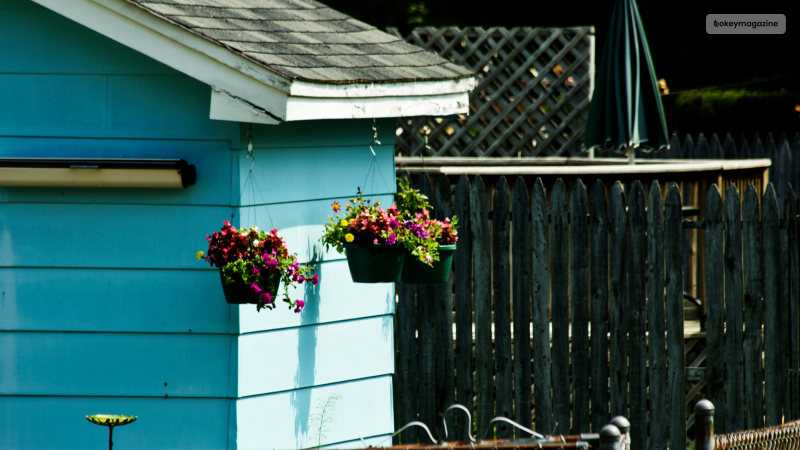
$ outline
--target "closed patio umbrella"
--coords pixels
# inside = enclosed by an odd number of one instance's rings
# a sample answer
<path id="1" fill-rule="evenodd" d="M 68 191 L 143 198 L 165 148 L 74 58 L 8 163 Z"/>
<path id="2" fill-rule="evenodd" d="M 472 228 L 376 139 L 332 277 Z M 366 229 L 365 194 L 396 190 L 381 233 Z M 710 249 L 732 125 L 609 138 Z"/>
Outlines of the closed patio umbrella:
<path id="1" fill-rule="evenodd" d="M 635 0 L 616 0 L 608 34 L 601 58 L 596 70 L 596 80 L 583 139 L 583 146 L 586 151 L 596 148 L 628 152 L 629 163 L 633 164 L 633 151 L 638 148 L 648 151 L 668 148 L 669 142 L 658 84 L 644 31 Z"/>

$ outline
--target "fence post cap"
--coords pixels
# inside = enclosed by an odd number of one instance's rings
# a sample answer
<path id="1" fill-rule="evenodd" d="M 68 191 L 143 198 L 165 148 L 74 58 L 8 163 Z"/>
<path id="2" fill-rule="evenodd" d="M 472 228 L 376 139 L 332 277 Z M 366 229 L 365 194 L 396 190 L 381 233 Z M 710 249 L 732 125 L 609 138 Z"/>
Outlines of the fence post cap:
<path id="1" fill-rule="evenodd" d="M 610 424 L 605 426 L 601 429 L 599 434 L 601 442 L 611 443 L 619 441 L 621 435 L 620 431 L 615 425 Z"/>
<path id="2" fill-rule="evenodd" d="M 611 420 L 611 424 L 617 427 L 622 434 L 626 434 L 630 429 L 630 423 L 626 417 L 622 416 L 616 416 Z"/>
<path id="3" fill-rule="evenodd" d="M 714 405 L 710 401 L 706 399 L 702 399 L 695 404 L 694 410 L 696 414 L 705 415 L 713 415 L 715 409 Z"/>

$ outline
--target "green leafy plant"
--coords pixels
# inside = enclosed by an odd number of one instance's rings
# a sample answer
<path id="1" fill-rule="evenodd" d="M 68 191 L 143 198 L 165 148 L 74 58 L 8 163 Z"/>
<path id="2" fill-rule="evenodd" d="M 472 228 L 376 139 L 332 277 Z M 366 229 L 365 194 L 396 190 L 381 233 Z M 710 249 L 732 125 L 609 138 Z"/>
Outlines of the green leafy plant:
<path id="1" fill-rule="evenodd" d="M 317 449 L 321 448 L 322 442 L 328 437 L 326 433 L 331 431 L 328 425 L 334 421 L 332 415 L 334 411 L 336 402 L 342 398 L 342 396 L 335 393 L 329 396 L 326 401 L 319 400 L 317 408 L 320 411 L 310 417 L 309 426 L 314 428 L 314 434 L 311 435 L 309 439 L 317 441 Z"/>
<path id="2" fill-rule="evenodd" d="M 438 245 L 454 245 L 457 240 L 457 217 L 440 221 L 430 218 L 431 206 L 427 197 L 418 190 L 411 188 L 409 179 L 398 179 L 399 191 L 396 196 L 396 202 L 386 210 L 380 207 L 380 201 L 372 203 L 361 195 L 350 199 L 350 203 L 345 204 L 343 214 L 338 213 L 343 209 L 337 201 L 332 204 L 334 216 L 330 217 L 320 241 L 328 248 L 333 247 L 342 254 L 345 243 L 353 243 L 364 246 L 375 245 L 402 245 L 414 256 L 424 263 L 432 266 L 433 262 L 439 260 Z"/>
<path id="3" fill-rule="evenodd" d="M 249 229 L 236 230 L 226 219 L 220 232 L 215 232 L 206 238 L 209 244 L 208 253 L 204 258 L 202 251 L 197 253 L 197 259 L 202 259 L 221 269 L 223 281 L 226 285 L 234 283 L 243 283 L 257 300 L 257 310 L 275 308 L 278 282 L 284 285 L 283 301 L 298 314 L 305 306 L 305 301 L 290 299 L 289 288 L 307 281 L 317 285 L 319 278 L 310 266 L 301 266 L 297 261 L 297 255 L 289 253 L 285 240 L 278 236 L 278 230 L 274 229 L 268 233 L 259 230 L 254 226 Z"/>

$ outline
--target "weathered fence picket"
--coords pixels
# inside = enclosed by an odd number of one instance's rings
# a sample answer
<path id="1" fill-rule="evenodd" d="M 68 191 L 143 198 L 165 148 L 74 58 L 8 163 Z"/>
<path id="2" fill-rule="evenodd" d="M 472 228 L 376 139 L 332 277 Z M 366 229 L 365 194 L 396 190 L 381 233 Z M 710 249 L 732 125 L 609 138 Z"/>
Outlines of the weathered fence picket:
<path id="1" fill-rule="evenodd" d="M 666 319 L 668 378 L 668 387 L 667 391 L 669 411 L 669 448 L 682 448 L 686 441 L 684 397 L 685 393 L 685 357 L 683 304 L 682 225 L 682 206 L 679 187 L 674 183 L 669 186 L 665 202 L 664 223 L 665 244 L 664 249 L 666 277 Z"/>
<path id="2" fill-rule="evenodd" d="M 593 432 L 597 432 L 610 421 L 609 408 L 609 389 L 608 340 L 609 322 L 608 315 L 609 311 L 608 294 L 608 232 L 607 203 L 605 189 L 602 183 L 598 180 L 591 189 L 589 204 L 590 214 L 590 251 L 591 337 L 591 428 Z"/>
<path id="3" fill-rule="evenodd" d="M 791 185 L 784 188 L 784 212 L 781 216 L 775 188 L 768 184 L 760 202 L 758 189 L 749 184 L 741 197 L 736 185 L 728 185 L 723 194 L 715 184 L 695 198 L 704 204 L 698 220 L 685 220 L 680 187 L 672 183 L 665 194 L 657 181 L 647 189 L 639 182 L 625 185 L 594 183 L 589 194 L 581 180 L 555 182 L 549 199 L 541 178 L 531 185 L 518 176 L 511 191 L 504 177 L 494 178 L 489 190 L 481 178 L 462 176 L 454 187 L 441 175 L 434 186 L 424 173 L 416 185 L 433 199 L 435 218 L 458 215 L 460 227 L 453 278 L 441 285 L 398 285 L 395 387 L 397 427 L 416 419 L 438 428 L 440 413 L 453 401 L 472 409 L 480 432 L 490 419 L 501 414 L 546 434 L 593 433 L 615 415 L 631 416 L 631 447 L 665 450 L 683 445 L 695 417 L 685 415 L 701 395 L 716 403 L 715 430 L 721 432 L 772 426 L 797 417 L 800 345 L 800 212 Z M 700 331 L 684 319 L 685 230 L 692 230 L 703 236 L 705 295 L 700 299 L 707 307 L 706 327 Z M 458 413 L 446 417 L 459 439 L 465 440 L 471 425 Z M 711 140 L 715 150 L 729 157 L 734 140 L 727 135 L 723 144 Z M 495 425 L 494 437 L 520 436 L 507 425 Z M 424 438 L 411 428 L 398 439 L 406 444 Z"/>
<path id="4" fill-rule="evenodd" d="M 526 185 L 522 177 L 518 177 L 514 184 L 512 199 L 512 223 L 513 227 L 512 236 L 513 242 L 512 249 L 513 313 L 514 323 L 526 325 L 531 322 L 531 307 L 530 298 L 531 274 L 529 252 L 530 223 L 528 219 L 530 215 L 529 199 Z M 513 330 L 513 338 L 514 408 L 514 420 L 522 424 L 532 424 L 531 409 L 532 382 L 531 377 L 531 332 L 529 326 L 517 326 Z"/>
<path id="5" fill-rule="evenodd" d="M 562 181 L 558 179 L 551 195 L 551 257 L 550 261 L 551 271 L 551 317 L 552 327 L 551 340 L 553 413 L 555 434 L 568 434 L 570 429 L 570 396 L 571 398 L 569 363 L 570 358 L 569 349 L 569 306 L 568 287 L 569 241 L 568 206 L 566 187 Z"/>
<path id="6" fill-rule="evenodd" d="M 471 226 L 470 199 L 470 184 L 466 175 L 461 175 L 455 188 L 454 205 L 454 214 L 459 218 L 460 232 L 460 238 L 454 256 L 454 293 L 456 332 L 456 340 L 455 355 L 457 388 L 456 395 L 456 402 L 473 411 L 473 342 L 472 325 L 473 321 L 472 284 L 472 241 L 469 237 Z M 457 416 L 455 420 L 454 434 L 460 441 L 467 441 L 472 425 L 465 422 L 463 416 Z"/>
<path id="7" fill-rule="evenodd" d="M 724 202 L 724 288 L 726 332 L 725 355 L 727 364 L 725 377 L 727 409 L 728 431 L 731 432 L 745 429 L 744 411 L 743 348 L 743 316 L 742 253 L 741 214 L 741 206 L 739 192 L 732 183 L 727 190 Z M 726 143 L 734 144 L 727 137 Z"/>
<path id="8" fill-rule="evenodd" d="M 745 310 L 743 315 L 744 331 L 744 351 L 745 405 L 747 413 L 747 429 L 763 428 L 764 423 L 763 417 L 764 411 L 762 396 L 763 384 L 762 359 L 762 332 L 761 328 L 763 307 L 762 298 L 762 265 L 754 262 L 761 260 L 761 237 L 758 193 L 751 184 L 745 193 L 742 206 L 743 261 L 748 261 L 743 266 L 744 276 L 744 306 Z"/>
<path id="9" fill-rule="evenodd" d="M 793 189 L 789 185 L 787 194 L 786 231 L 788 235 L 788 247 L 784 247 L 789 251 L 789 273 L 794 276 L 789 276 L 790 295 L 788 308 L 784 311 L 788 316 L 788 328 L 784 331 L 790 337 L 790 348 L 789 369 L 785 372 L 790 380 L 791 386 L 790 404 L 791 408 L 784 411 L 785 417 L 794 420 L 800 418 L 800 378 L 798 374 L 798 360 L 800 356 L 800 277 L 796 276 L 800 271 L 800 244 L 798 240 L 798 207 Z"/>
<path id="10" fill-rule="evenodd" d="M 453 315 L 452 280 L 452 275 L 446 283 L 437 284 L 433 286 L 436 347 L 435 363 L 436 393 L 435 411 L 440 412 L 455 402 L 455 382 L 454 349 L 452 342 Z M 437 182 L 435 193 L 435 198 L 433 215 L 436 219 L 444 221 L 453 214 L 451 187 L 446 178 Z"/>
<path id="11" fill-rule="evenodd" d="M 535 384 L 534 391 L 535 414 L 534 421 L 538 430 L 555 432 L 553 425 L 552 378 L 552 360 L 550 350 L 551 345 L 550 332 L 550 263 L 550 247 L 548 209 L 545 189 L 541 179 L 537 179 L 534 185 L 531 200 L 531 273 L 532 339 L 533 372 Z"/>
<path id="12" fill-rule="evenodd" d="M 495 187 L 493 196 L 492 237 L 492 284 L 493 296 L 495 403 L 495 415 L 506 417 L 513 417 L 513 380 L 511 354 L 512 349 L 511 328 L 511 314 L 509 273 L 510 265 L 510 241 L 509 188 L 505 177 L 501 177 Z M 512 437 L 513 432 L 510 425 L 504 423 L 496 425 L 496 438 L 505 438 Z"/>
<path id="13" fill-rule="evenodd" d="M 707 387 L 707 398 L 717 406 L 716 412 L 715 433 L 726 433 L 725 386 L 725 351 L 716 351 L 724 348 L 724 336 L 725 316 L 724 312 L 723 255 L 723 237 L 722 200 L 718 189 L 714 184 L 707 193 L 705 205 L 705 242 L 706 260 L 705 265 L 706 281 L 706 306 L 707 316 L 706 325 L 707 329 L 706 336 L 707 348 L 713 349 L 706 354 L 706 363 L 705 380 Z"/>
<path id="14" fill-rule="evenodd" d="M 570 353 L 572 381 L 572 425 L 571 429 L 573 434 L 588 430 L 590 426 L 589 375 L 589 351 L 588 328 L 589 324 L 588 273 L 587 201 L 585 188 L 582 181 L 578 180 L 573 186 L 569 202 L 569 218 L 570 222 L 569 231 L 569 262 L 571 334 L 571 349 Z"/>
<path id="15" fill-rule="evenodd" d="M 762 204 L 762 229 L 764 268 L 764 364 L 765 417 L 765 426 L 773 426 L 781 423 L 782 399 L 782 375 L 780 370 L 782 358 L 780 352 L 781 348 L 780 317 L 781 313 L 779 309 L 780 301 L 780 250 L 779 219 L 777 199 L 772 185 L 767 188 Z"/>
<path id="16" fill-rule="evenodd" d="M 473 181 L 470 193 L 470 217 L 473 257 L 473 286 L 475 325 L 475 364 L 476 422 L 485 425 L 494 415 L 493 374 L 491 287 L 491 265 L 488 218 L 487 192 L 482 179 L 478 176 Z"/>
<path id="17" fill-rule="evenodd" d="M 630 417 L 647 418 L 646 397 L 647 382 L 646 327 L 646 263 L 647 249 L 646 234 L 647 226 L 644 189 L 641 183 L 637 181 L 631 190 L 628 202 L 628 321 L 629 343 L 629 359 Z M 647 424 L 645 420 L 632 421 L 630 433 L 632 446 L 642 448 L 647 446 Z"/>
<path id="18" fill-rule="evenodd" d="M 611 189 L 609 197 L 609 303 L 610 319 L 609 323 L 610 333 L 610 413 L 612 417 L 618 415 L 628 417 L 628 378 L 627 361 L 628 339 L 627 262 L 627 204 L 625 192 L 621 183 L 616 182 Z"/>
<path id="19" fill-rule="evenodd" d="M 654 181 L 650 190 L 647 212 L 647 239 L 648 297 L 647 306 L 649 398 L 650 424 L 650 448 L 654 450 L 666 450 L 668 441 L 667 426 L 667 408 L 666 349 L 666 329 L 664 291 L 665 272 L 664 267 L 664 235 L 663 212 L 661 189 L 657 181 Z"/>

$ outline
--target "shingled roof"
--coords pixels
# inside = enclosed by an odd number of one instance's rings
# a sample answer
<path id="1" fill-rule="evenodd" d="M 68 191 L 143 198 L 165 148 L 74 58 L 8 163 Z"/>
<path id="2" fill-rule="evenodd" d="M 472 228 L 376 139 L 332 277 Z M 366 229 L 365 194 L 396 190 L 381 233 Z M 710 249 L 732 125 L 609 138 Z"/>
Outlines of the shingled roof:
<path id="1" fill-rule="evenodd" d="M 409 81 L 432 81 L 462 79 L 472 77 L 472 72 L 449 61 L 339 12 L 313 0 L 126 0 L 131 3 L 157 16 L 228 49 L 291 80 L 331 84 L 348 83 L 391 83 Z"/>

